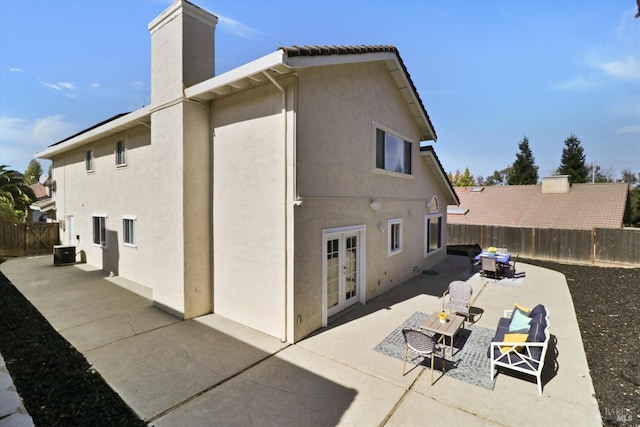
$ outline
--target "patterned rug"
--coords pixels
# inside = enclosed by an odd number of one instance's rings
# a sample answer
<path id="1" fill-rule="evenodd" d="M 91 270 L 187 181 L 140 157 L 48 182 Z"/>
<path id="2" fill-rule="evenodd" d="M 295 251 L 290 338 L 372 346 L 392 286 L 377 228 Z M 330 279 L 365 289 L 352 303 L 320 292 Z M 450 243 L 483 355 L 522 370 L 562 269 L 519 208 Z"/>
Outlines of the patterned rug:
<path id="1" fill-rule="evenodd" d="M 466 324 L 464 329 L 461 329 L 454 339 L 454 353 L 452 357 L 450 350 L 445 353 L 445 359 L 446 375 L 457 379 L 486 389 L 493 390 L 494 386 L 490 373 L 490 361 L 487 355 L 487 350 L 496 331 L 486 328 Z M 418 328 L 430 314 L 416 312 L 374 348 L 375 351 L 400 360 L 404 359 L 404 340 L 401 330 L 405 327 L 411 327 Z M 417 357 L 412 361 L 430 369 L 430 358 Z M 441 370 L 441 362 L 436 356 L 435 365 L 436 370 Z M 407 362 L 412 363 L 410 358 L 417 355 L 411 352 Z"/>
<path id="2" fill-rule="evenodd" d="M 519 273 L 517 273 L 515 277 L 506 277 L 499 280 L 495 280 L 492 278 L 486 278 L 480 275 L 480 273 L 475 273 L 470 279 L 478 280 L 483 281 L 490 283 L 495 283 L 506 286 L 520 286 L 524 285 L 525 275 L 524 271 Z"/>

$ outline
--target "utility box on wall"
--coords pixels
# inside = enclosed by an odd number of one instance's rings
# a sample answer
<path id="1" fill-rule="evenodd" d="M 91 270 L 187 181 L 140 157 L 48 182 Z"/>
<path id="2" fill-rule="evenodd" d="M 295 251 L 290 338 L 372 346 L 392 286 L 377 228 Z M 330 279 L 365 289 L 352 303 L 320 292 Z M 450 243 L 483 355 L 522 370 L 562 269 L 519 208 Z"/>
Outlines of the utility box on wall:
<path id="1" fill-rule="evenodd" d="M 75 246 L 61 245 L 54 245 L 54 265 L 66 265 L 75 263 L 76 251 Z"/>

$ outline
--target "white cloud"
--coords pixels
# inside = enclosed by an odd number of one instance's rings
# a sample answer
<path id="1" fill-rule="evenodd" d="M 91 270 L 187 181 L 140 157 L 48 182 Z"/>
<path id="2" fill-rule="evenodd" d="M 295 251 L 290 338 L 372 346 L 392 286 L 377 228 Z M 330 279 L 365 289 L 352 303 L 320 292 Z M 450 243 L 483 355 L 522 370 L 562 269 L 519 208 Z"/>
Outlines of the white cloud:
<path id="1" fill-rule="evenodd" d="M 601 62 L 593 65 L 598 69 L 607 75 L 615 78 L 619 78 L 627 80 L 640 80 L 640 62 L 632 55 L 628 55 L 621 59 L 605 62 Z"/>
<path id="2" fill-rule="evenodd" d="M 640 135 L 640 125 L 629 125 L 631 126 L 626 126 L 621 128 L 615 129 L 614 132 L 616 134 L 635 134 Z"/>
<path id="3" fill-rule="evenodd" d="M 50 83 L 45 82 L 41 82 L 41 84 L 49 88 L 53 89 L 57 91 L 60 91 L 61 89 L 58 85 Z"/>
<path id="4" fill-rule="evenodd" d="M 230 18 L 216 14 L 218 17 L 218 24 L 220 25 L 220 29 L 231 34 L 241 37 L 245 38 L 250 39 L 258 35 L 263 34 L 261 32 L 231 18 Z"/>
<path id="5" fill-rule="evenodd" d="M 598 82 L 590 78 L 586 78 L 581 75 L 579 75 L 574 78 L 570 80 L 554 85 L 553 88 L 557 90 L 582 90 L 598 86 Z"/>
<path id="6" fill-rule="evenodd" d="M 9 71 L 13 72 L 24 73 L 24 71 L 20 68 L 15 67 L 11 67 L 10 69 L 9 67 Z"/>
<path id="7" fill-rule="evenodd" d="M 3 162 L 12 165 L 17 164 L 25 160 L 27 162 L 32 158 L 34 153 L 45 149 L 47 146 L 59 141 L 72 134 L 77 127 L 73 123 L 69 122 L 61 115 L 50 116 L 31 119 L 7 116 L 0 116 L 0 137 L 2 152 Z M 5 161 L 5 153 L 7 149 L 9 153 L 8 157 Z"/>
<path id="8" fill-rule="evenodd" d="M 95 83 L 91 83 L 90 86 L 90 87 L 95 88 L 100 88 L 101 86 L 101 84 L 99 83 L 93 82 Z"/>
<path id="9" fill-rule="evenodd" d="M 6 116 L 0 116 L 0 139 L 9 143 L 14 143 L 41 146 L 42 144 L 53 143 L 63 138 L 72 132 L 73 124 L 65 120 L 64 115 L 54 115 L 50 116 L 32 119 L 21 118 Z"/>
<path id="10" fill-rule="evenodd" d="M 61 82 L 57 84 L 59 85 L 59 86 L 66 89 L 71 90 L 75 89 L 75 87 L 72 83 L 66 82 Z"/>

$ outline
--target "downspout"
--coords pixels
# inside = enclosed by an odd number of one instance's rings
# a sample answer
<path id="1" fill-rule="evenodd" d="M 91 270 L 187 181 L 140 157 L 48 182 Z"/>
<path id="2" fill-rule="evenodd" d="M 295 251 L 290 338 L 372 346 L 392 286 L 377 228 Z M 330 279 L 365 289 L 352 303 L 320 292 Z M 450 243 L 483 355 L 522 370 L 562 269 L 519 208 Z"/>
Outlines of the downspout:
<path id="1" fill-rule="evenodd" d="M 288 225 L 288 180 L 287 167 L 288 163 L 287 146 L 287 128 L 286 105 L 286 91 L 267 71 L 263 71 L 263 75 L 281 92 L 282 102 L 283 130 L 284 165 L 284 197 L 285 201 L 284 206 L 284 275 L 285 278 L 284 283 L 283 330 L 283 335 L 280 342 L 286 343 L 288 339 L 288 297 Z"/>

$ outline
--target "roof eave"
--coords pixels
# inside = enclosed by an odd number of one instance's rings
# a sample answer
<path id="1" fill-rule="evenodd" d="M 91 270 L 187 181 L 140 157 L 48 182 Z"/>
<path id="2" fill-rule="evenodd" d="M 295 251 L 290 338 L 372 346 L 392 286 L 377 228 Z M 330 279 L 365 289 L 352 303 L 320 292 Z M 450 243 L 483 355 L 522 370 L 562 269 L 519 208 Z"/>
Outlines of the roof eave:
<path id="1" fill-rule="evenodd" d="M 451 199 L 444 205 L 450 205 L 455 204 L 456 206 L 460 206 L 460 201 L 454 189 L 445 172 L 443 167 L 432 146 L 424 146 L 420 148 L 420 155 L 424 160 L 429 159 L 432 163 L 432 169 L 434 169 L 436 173 L 435 175 L 439 178 L 440 183 L 447 191 Z M 451 201 L 454 203 L 447 203 Z"/>
<path id="2" fill-rule="evenodd" d="M 123 132 L 127 130 L 141 125 L 149 127 L 151 111 L 149 105 L 140 109 L 82 133 L 61 143 L 55 144 L 40 152 L 36 153 L 35 157 L 42 159 L 51 159 L 57 155 L 106 137 L 112 135 Z"/>

